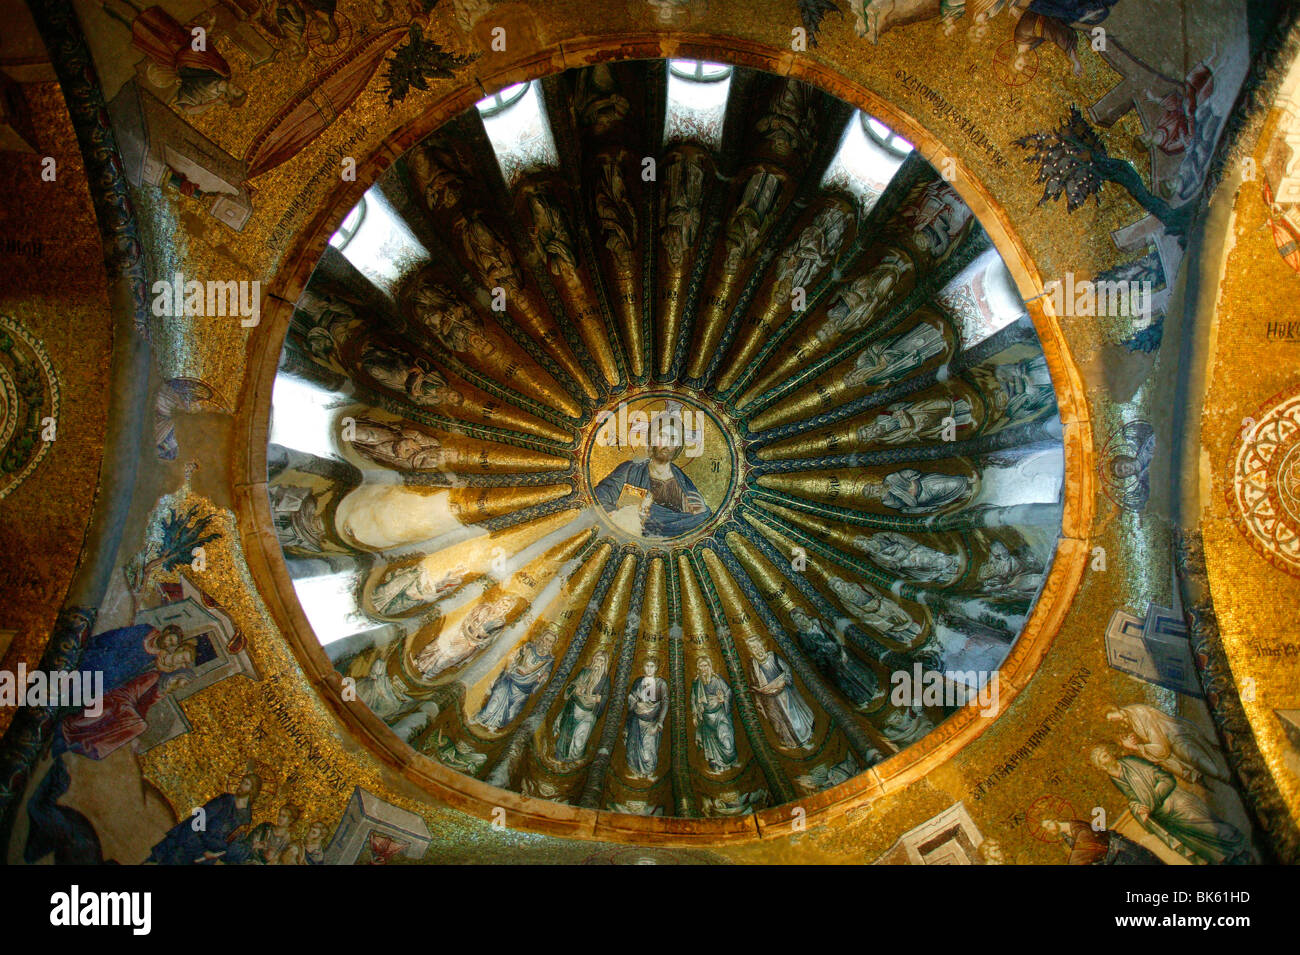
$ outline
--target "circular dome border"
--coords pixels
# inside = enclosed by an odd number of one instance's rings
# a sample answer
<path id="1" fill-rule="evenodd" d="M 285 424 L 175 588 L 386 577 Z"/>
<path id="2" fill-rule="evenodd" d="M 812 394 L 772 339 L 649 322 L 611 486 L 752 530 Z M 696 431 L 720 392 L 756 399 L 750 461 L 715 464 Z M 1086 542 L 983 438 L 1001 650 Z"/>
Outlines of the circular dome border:
<path id="1" fill-rule="evenodd" d="M 604 61 L 661 58 L 701 59 L 758 69 L 804 81 L 876 117 L 907 138 L 932 167 L 949 160 L 958 173 L 951 183 L 986 231 L 1025 300 L 1053 380 L 1062 428 L 1065 474 L 1061 534 L 1046 579 L 1022 631 L 999 670 L 1001 706 L 998 715 L 984 719 L 972 705 L 951 716 L 921 740 L 841 784 L 798 800 L 804 827 L 826 825 L 920 779 L 968 746 L 1005 713 L 1046 656 L 1082 581 L 1094 508 L 1094 448 L 1082 380 L 1047 297 L 1035 297 L 1043 285 L 1039 272 L 1004 211 L 958 156 L 912 116 L 831 68 L 777 47 L 727 37 L 644 34 L 619 38 L 571 38 L 526 57 L 485 82 L 473 78 L 388 137 L 367 157 L 357 157 L 356 176 L 292 236 L 280 269 L 266 286 L 263 318 L 249 341 L 249 368 L 241 392 L 236 433 L 243 439 L 231 464 L 240 537 L 258 593 L 315 691 L 357 741 L 392 771 L 441 803 L 484 819 L 497 819 L 504 809 L 508 828 L 570 838 L 667 846 L 705 846 L 785 836 L 795 830 L 791 803 L 743 816 L 696 819 L 628 815 L 605 810 L 574 807 L 501 789 L 461 774 L 412 749 L 369 709 L 343 700 L 340 674 L 329 663 L 298 601 L 275 533 L 267 491 L 267 452 L 273 384 L 293 308 L 334 231 L 365 192 L 399 156 L 487 95 L 513 84 Z"/>

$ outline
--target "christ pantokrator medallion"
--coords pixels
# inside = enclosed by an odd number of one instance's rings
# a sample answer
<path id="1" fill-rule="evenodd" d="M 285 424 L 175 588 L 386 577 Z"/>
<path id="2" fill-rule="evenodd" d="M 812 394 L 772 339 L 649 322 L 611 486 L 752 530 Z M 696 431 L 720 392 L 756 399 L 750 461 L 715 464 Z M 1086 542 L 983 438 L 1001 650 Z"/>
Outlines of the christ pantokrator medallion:
<path id="1" fill-rule="evenodd" d="M 607 523 L 630 537 L 650 541 L 685 539 L 706 530 L 720 514 L 732 490 L 737 470 L 733 442 L 716 417 L 699 402 L 677 393 L 654 393 L 623 401 L 596 414 L 583 450 L 586 483 L 598 512 Z"/>

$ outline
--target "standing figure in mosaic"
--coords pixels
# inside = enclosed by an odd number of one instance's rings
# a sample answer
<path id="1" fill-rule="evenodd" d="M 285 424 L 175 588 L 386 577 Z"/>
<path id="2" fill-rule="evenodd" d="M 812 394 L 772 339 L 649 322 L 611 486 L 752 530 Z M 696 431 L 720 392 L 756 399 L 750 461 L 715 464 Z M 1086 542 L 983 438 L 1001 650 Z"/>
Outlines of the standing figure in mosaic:
<path id="1" fill-rule="evenodd" d="M 531 695 L 546 682 L 550 675 L 554 660 L 555 630 L 549 627 L 513 652 L 506 666 L 494 681 L 488 696 L 472 722 L 492 731 L 498 731 L 513 722 L 521 713 Z"/>
<path id="2" fill-rule="evenodd" d="M 624 728 L 625 759 L 629 770 L 634 777 L 648 779 L 654 777 L 658 762 L 660 742 L 668 710 L 668 686 L 666 681 L 657 675 L 658 661 L 653 658 L 646 658 L 643 673 L 633 684 L 627 697 L 627 715 Z"/>
<path id="3" fill-rule="evenodd" d="M 793 674 L 788 663 L 764 646 L 762 639 L 755 634 L 746 642 L 751 655 L 751 668 L 754 681 L 751 685 L 760 708 L 775 731 L 782 746 L 790 749 L 807 748 L 813 741 L 815 717 L 795 686 Z"/>
<path id="4" fill-rule="evenodd" d="M 947 508 L 970 497 L 974 489 L 974 482 L 968 475 L 939 472 L 923 472 L 908 468 L 892 472 L 879 481 L 870 480 L 863 486 L 863 498 L 869 502 L 875 501 L 900 512 L 911 514 L 931 513 Z"/>
<path id="5" fill-rule="evenodd" d="M 591 733 L 605 706 L 609 695 L 608 652 L 601 650 L 592 655 L 590 662 L 564 690 L 565 703 L 561 715 L 553 730 L 556 759 L 563 763 L 577 762 L 584 758 Z"/>
<path id="6" fill-rule="evenodd" d="M 856 361 L 853 369 L 845 377 L 845 385 L 849 387 L 873 386 L 878 387 L 897 381 L 919 368 L 928 360 L 943 353 L 946 347 L 942 329 L 936 322 L 922 322 L 910 330 L 876 342 L 865 348 Z"/>
<path id="7" fill-rule="evenodd" d="M 868 556 L 879 566 L 917 582 L 936 583 L 950 583 L 960 574 L 962 561 L 959 555 L 946 553 L 927 546 L 903 534 L 890 531 L 881 531 L 868 535 L 858 535 L 853 540 L 853 546 Z"/>
<path id="8" fill-rule="evenodd" d="M 889 405 L 887 412 L 879 414 L 869 423 L 858 428 L 858 439 L 865 444 L 897 445 L 909 442 L 941 440 L 949 419 L 953 429 L 973 424 L 971 404 L 967 399 L 938 396 L 910 402 L 899 402 Z"/>
<path id="9" fill-rule="evenodd" d="M 861 623 L 875 633 L 888 636 L 903 643 L 910 643 L 921 634 L 922 628 L 906 611 L 891 599 L 859 584 L 850 582 L 838 577 L 832 577 L 829 581 L 830 588 L 840 599 L 845 608 Z"/>
<path id="10" fill-rule="evenodd" d="M 666 170 L 664 194 L 661 200 L 660 236 L 670 264 L 676 267 L 681 265 L 687 251 L 694 248 L 701 219 L 704 183 L 704 171 L 697 159 L 677 154 L 671 159 Z"/>
<path id="11" fill-rule="evenodd" d="M 736 767 L 739 763 L 731 714 L 732 691 L 729 685 L 714 673 L 712 660 L 702 656 L 698 664 L 697 676 L 691 686 L 691 704 L 695 727 L 695 740 L 711 771 L 720 772 Z"/>
<path id="12" fill-rule="evenodd" d="M 839 638 L 831 632 L 818 620 L 796 608 L 790 615 L 797 630 L 797 638 L 800 646 L 811 661 L 820 671 L 831 678 L 837 688 L 856 706 L 864 706 L 874 698 L 879 685 L 875 674 L 843 645 Z"/>
<path id="13" fill-rule="evenodd" d="M 913 268 L 911 261 L 891 249 L 887 251 L 881 262 L 868 272 L 841 289 L 827 311 L 827 319 L 816 333 L 818 339 L 824 343 L 867 327 L 891 296 L 899 283 Z"/>

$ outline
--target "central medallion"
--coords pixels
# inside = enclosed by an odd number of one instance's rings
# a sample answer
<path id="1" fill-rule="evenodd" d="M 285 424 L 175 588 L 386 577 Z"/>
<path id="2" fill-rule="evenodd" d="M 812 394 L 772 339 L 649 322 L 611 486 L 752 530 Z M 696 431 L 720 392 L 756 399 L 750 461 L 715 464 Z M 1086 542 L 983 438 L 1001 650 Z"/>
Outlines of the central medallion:
<path id="1" fill-rule="evenodd" d="M 716 524 L 734 496 L 740 466 L 735 442 L 720 412 L 707 406 L 700 397 L 675 390 L 655 390 L 625 397 L 598 412 L 586 430 L 581 450 L 586 491 L 603 522 L 621 537 L 647 543 L 664 541 L 683 542 L 698 536 Z"/>

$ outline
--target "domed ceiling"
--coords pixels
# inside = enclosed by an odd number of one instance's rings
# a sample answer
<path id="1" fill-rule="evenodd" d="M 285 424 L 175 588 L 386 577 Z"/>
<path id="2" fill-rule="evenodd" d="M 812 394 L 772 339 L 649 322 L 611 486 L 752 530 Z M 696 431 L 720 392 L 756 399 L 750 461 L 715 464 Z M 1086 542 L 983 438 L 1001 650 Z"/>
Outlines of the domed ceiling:
<path id="1" fill-rule="evenodd" d="M 363 2 L 2 1 L 0 148 L 12 173 L 0 209 L 14 227 L 0 241 L 0 418 L 8 452 L 0 493 L 0 851 L 7 863 L 595 862 L 1191 864 L 1300 859 L 1297 483 L 1300 193 L 1295 143 L 1300 106 L 1298 10 L 1278 0 L 1020 2 L 729 0 Z M 103 679 L 103 710 L 67 692 Z"/>
<path id="2" fill-rule="evenodd" d="M 275 384 L 269 454 L 271 513 L 298 600 L 339 677 L 342 699 L 367 708 L 413 749 L 486 784 L 574 806 L 641 815 L 713 818 L 780 805 L 842 783 L 923 738 L 970 700 L 996 715 L 997 669 L 1014 644 L 1050 565 L 1061 526 L 1063 458 L 1055 393 L 1033 325 L 985 231 L 948 182 L 884 124 L 796 80 L 697 61 L 635 61 L 575 70 L 496 93 L 400 158 L 344 221 L 297 304 Z"/>

